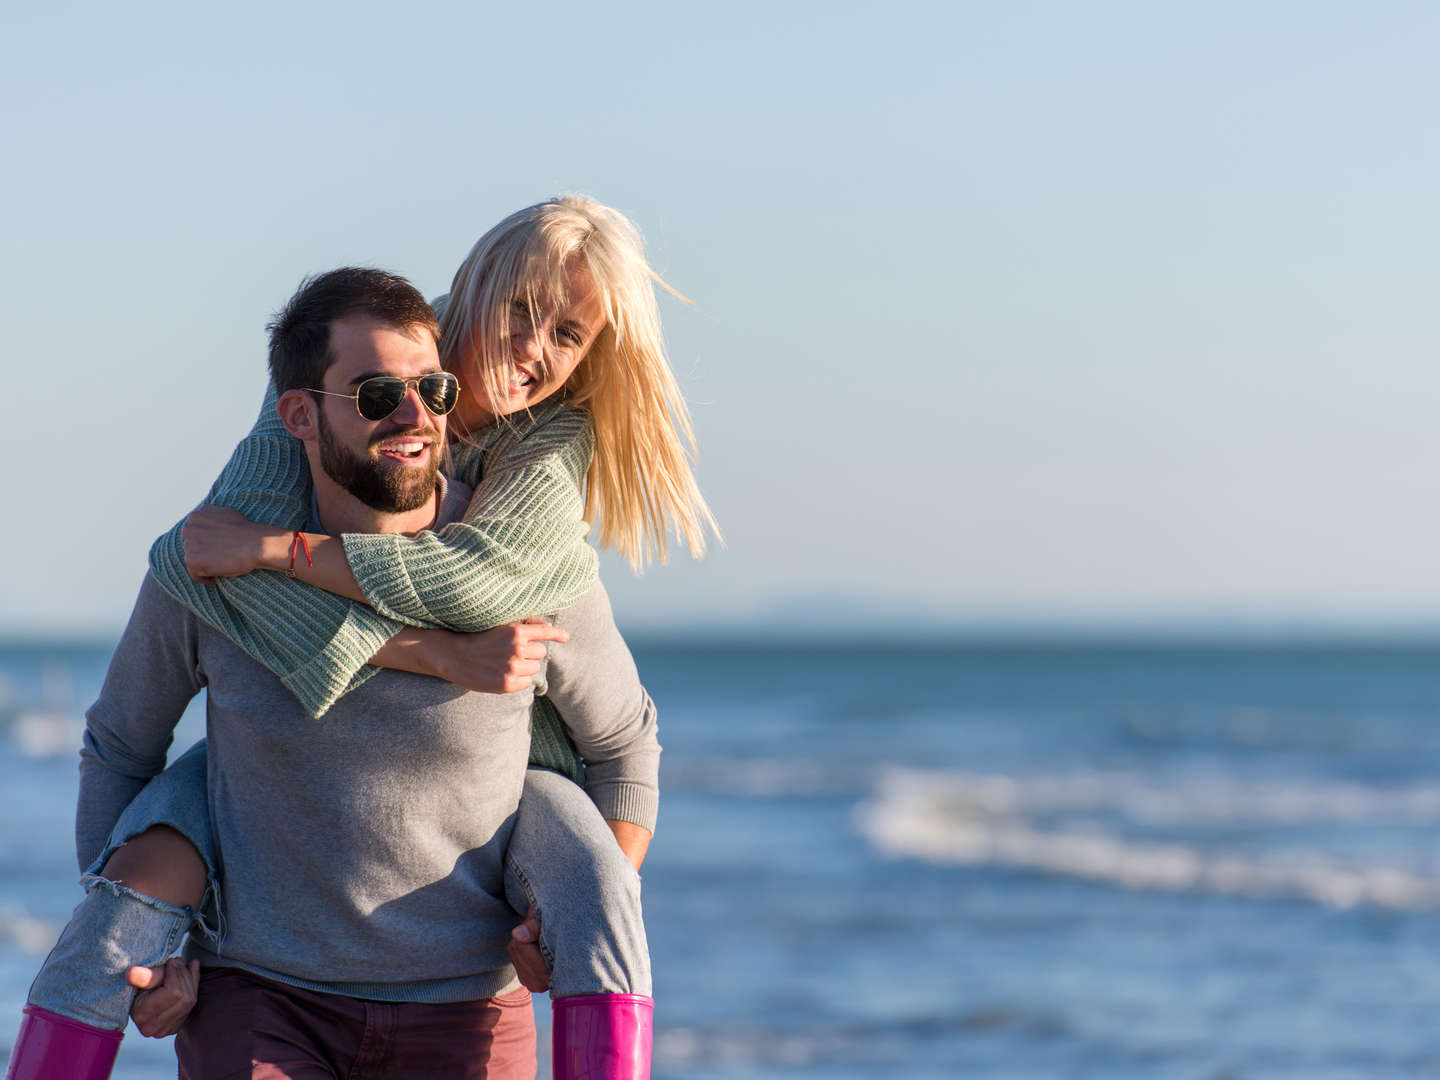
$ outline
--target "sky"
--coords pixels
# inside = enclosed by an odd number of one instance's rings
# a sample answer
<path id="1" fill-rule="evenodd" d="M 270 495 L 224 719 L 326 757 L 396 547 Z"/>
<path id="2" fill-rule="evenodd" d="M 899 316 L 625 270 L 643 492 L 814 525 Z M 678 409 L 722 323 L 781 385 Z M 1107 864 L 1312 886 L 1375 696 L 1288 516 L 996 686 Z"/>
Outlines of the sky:
<path id="1" fill-rule="evenodd" d="M 849 626 L 918 636 L 969 625 L 1217 621 L 1235 625 L 1440 623 L 1435 282 L 1440 10 L 1427 3 L 791 3 L 717 6 L 552 4 L 529 11 L 470 4 L 30 5 L 7 16 L 0 89 L 7 166 L 0 174 L 0 281 L 17 464 L 0 545 L 0 633 L 114 632 L 128 615 L 151 538 L 195 505 L 258 409 L 264 378 L 264 324 L 306 274 L 353 262 L 393 269 L 437 295 L 477 236 L 507 213 L 558 192 L 581 191 L 623 210 L 643 229 L 655 264 L 693 306 L 662 298 L 671 355 L 697 419 L 700 479 L 726 538 L 702 563 L 681 555 L 637 578 L 617 559 L 603 565 L 622 626 L 814 633 Z"/>

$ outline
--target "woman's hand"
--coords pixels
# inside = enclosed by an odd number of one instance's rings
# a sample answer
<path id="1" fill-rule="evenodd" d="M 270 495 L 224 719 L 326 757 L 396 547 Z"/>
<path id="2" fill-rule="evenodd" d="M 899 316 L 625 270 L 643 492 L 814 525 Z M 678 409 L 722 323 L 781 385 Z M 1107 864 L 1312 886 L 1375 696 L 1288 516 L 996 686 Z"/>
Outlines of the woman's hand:
<path id="1" fill-rule="evenodd" d="M 189 515 L 182 529 L 187 571 L 193 579 L 202 584 L 214 584 L 217 579 L 240 576 L 261 568 L 266 543 L 283 543 L 291 534 L 287 531 L 253 523 L 237 511 L 226 507 L 203 505 Z"/>
<path id="2" fill-rule="evenodd" d="M 407 628 L 396 634 L 369 661 L 376 666 L 438 677 L 470 691 L 503 694 L 529 689 L 547 653 L 547 642 L 569 641 L 569 633 L 536 617 L 475 633 L 459 633 L 442 630 Z"/>
<path id="3" fill-rule="evenodd" d="M 439 642 L 437 666 L 442 678 L 472 691 L 505 694 L 529 689 L 547 654 L 547 641 L 568 641 L 569 633 L 537 618 L 497 627 L 487 631 L 465 634 L 446 632 Z"/>

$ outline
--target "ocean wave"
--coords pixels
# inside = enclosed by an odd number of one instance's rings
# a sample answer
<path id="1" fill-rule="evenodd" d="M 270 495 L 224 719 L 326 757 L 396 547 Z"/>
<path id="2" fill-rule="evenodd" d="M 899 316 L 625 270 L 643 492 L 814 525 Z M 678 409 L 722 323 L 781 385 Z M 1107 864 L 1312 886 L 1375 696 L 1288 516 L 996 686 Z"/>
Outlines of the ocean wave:
<path id="1" fill-rule="evenodd" d="M 78 716 L 54 711 L 31 710 L 17 712 L 11 717 L 0 716 L 0 724 L 8 727 L 11 740 L 22 755 L 33 759 L 58 758 L 73 755 L 80 744 L 83 725 Z"/>
<path id="2" fill-rule="evenodd" d="M 1198 892 L 1247 897 L 1300 899 L 1337 908 L 1365 906 L 1405 909 L 1440 908 L 1440 876 L 1428 869 L 1370 864 L 1313 848 L 1279 846 L 1262 857 L 1205 845 L 1182 835 L 1160 840 L 1131 836 L 1090 816 L 1101 810 L 1144 825 L 1273 825 L 1343 823 L 1429 823 L 1440 819 L 1440 788 L 1425 786 L 1396 791 L 1363 786 L 1208 780 L 1164 785 L 1123 773 L 1029 778 L 894 769 L 883 774 L 873 798 L 857 808 L 857 825 L 870 841 L 887 854 L 951 864 L 1000 866 L 1106 883 L 1128 889 Z"/>
<path id="3" fill-rule="evenodd" d="M 6 943 L 23 951 L 43 956 L 52 948 L 59 936 L 61 928 L 57 925 L 34 917 L 10 907 L 0 907 L 0 943 Z"/>
<path id="4" fill-rule="evenodd" d="M 870 789 L 874 781 L 875 767 L 867 763 L 850 763 L 819 760 L 764 758 L 710 757 L 669 761 L 665 767 L 665 784 L 674 790 L 755 797 L 835 795 L 858 795 Z"/>
<path id="5" fill-rule="evenodd" d="M 655 1035 L 654 1057 L 655 1065 L 673 1070 L 701 1066 L 714 1069 L 811 1068 L 828 1064 L 897 1063 L 912 1059 L 917 1043 L 940 1042 L 958 1036 L 970 1039 L 979 1035 L 1014 1033 L 1033 1038 L 1055 1038 L 1067 1034 L 1071 1028 L 1063 1016 L 1053 1011 L 1007 1002 L 995 1002 L 961 1010 L 924 1015 L 906 1015 L 851 1023 L 808 1024 L 804 1030 L 762 1026 L 699 1027 L 668 1024 Z"/>

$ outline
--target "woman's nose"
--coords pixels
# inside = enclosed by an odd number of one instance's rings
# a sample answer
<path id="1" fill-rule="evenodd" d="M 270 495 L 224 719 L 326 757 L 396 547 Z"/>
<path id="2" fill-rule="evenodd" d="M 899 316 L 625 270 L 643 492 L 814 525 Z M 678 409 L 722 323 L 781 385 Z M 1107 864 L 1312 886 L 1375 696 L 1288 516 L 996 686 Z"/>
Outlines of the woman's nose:
<path id="1" fill-rule="evenodd" d="M 511 348 L 516 355 L 523 358 L 538 358 L 540 351 L 539 343 L 540 337 L 538 330 L 527 322 L 520 325 L 512 325 L 510 333 Z"/>

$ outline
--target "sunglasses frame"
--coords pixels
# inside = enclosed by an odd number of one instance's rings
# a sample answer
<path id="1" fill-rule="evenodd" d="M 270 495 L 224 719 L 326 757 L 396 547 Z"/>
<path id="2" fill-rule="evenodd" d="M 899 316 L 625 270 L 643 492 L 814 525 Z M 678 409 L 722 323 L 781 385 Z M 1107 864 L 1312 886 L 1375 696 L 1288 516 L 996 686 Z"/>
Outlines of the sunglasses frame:
<path id="1" fill-rule="evenodd" d="M 380 422 L 392 415 L 403 403 L 413 383 L 420 400 L 430 414 L 436 416 L 446 416 L 458 405 L 460 384 L 458 379 L 453 373 L 441 371 L 407 378 L 396 376 L 372 376 L 356 384 L 356 392 L 350 394 L 327 391 L 316 388 L 306 388 L 309 392 L 351 399 L 355 404 L 358 415 L 367 422 Z M 361 409 L 359 401 L 363 388 L 368 384 L 377 381 L 390 383 L 399 382 L 405 384 L 401 396 L 389 411 L 378 417 L 367 417 Z M 424 380 L 438 377 L 444 379 L 454 388 L 454 399 L 446 410 L 437 411 L 420 391 L 418 384 Z"/>

